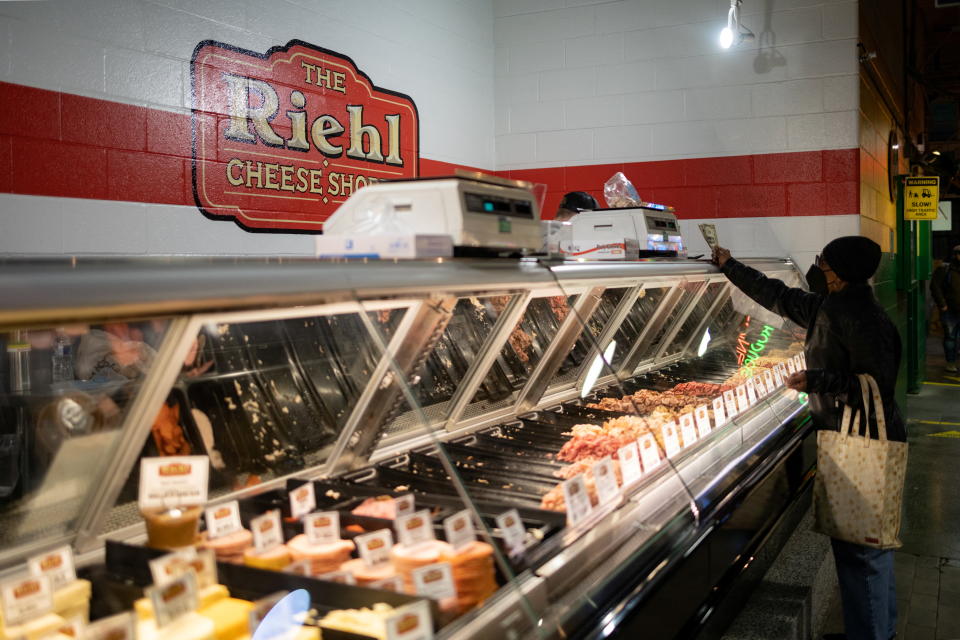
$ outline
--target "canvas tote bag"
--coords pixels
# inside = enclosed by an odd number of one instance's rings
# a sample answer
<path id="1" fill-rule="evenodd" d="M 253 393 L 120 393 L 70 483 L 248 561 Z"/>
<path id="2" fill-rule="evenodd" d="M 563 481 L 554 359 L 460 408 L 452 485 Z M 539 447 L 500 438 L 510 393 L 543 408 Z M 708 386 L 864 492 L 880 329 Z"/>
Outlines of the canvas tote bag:
<path id="1" fill-rule="evenodd" d="M 815 530 L 834 538 L 878 549 L 894 549 L 900 547 L 899 533 L 901 520 L 901 507 L 907 457 L 907 443 L 888 440 L 882 402 L 876 381 L 870 375 L 858 374 L 863 395 L 863 416 L 858 410 L 854 416 L 850 406 L 845 406 L 840 431 L 820 430 L 817 435 L 818 451 L 814 490 Z M 870 396 L 878 428 L 878 439 L 869 438 Z"/>

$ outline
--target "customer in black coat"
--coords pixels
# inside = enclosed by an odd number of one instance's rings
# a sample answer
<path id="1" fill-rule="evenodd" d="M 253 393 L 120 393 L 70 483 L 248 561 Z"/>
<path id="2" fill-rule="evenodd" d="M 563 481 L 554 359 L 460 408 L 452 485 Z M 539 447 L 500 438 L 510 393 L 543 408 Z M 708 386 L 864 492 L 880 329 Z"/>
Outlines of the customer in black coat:
<path id="1" fill-rule="evenodd" d="M 713 252 L 713 260 L 732 283 L 762 306 L 806 328 L 805 356 L 808 368 L 790 376 L 786 383 L 791 388 L 808 393 L 815 426 L 819 429 L 839 429 L 844 403 L 858 409 L 863 404 L 858 374 L 870 374 L 877 381 L 883 402 L 888 436 L 891 440 L 906 441 L 905 423 L 895 400 L 895 390 L 901 355 L 901 341 L 897 329 L 877 300 L 868 281 L 879 266 L 881 251 L 876 243 L 861 236 L 848 236 L 831 241 L 806 276 L 812 291 L 789 287 L 780 280 L 770 278 L 732 258 L 728 250 L 718 247 Z M 888 640 L 896 635 L 896 605 L 892 551 L 876 549 L 833 539 L 832 543 L 841 591 L 846 637 L 852 640 Z M 870 425 L 872 438 L 878 437 L 874 419 Z"/>

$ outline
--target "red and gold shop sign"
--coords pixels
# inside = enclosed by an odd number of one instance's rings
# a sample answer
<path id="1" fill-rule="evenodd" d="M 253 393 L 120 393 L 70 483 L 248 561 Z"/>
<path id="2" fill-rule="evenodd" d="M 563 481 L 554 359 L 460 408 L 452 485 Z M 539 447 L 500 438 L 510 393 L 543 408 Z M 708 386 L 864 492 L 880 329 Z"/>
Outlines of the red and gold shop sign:
<path id="1" fill-rule="evenodd" d="M 193 188 L 198 208 L 208 216 L 233 219 L 246 229 L 320 232 L 324 220 L 357 189 L 378 180 L 417 177 L 419 162 L 419 121 L 416 107 L 411 97 L 374 86 L 348 57 L 296 40 L 261 55 L 210 40 L 198 44 L 192 60 L 193 104 Z"/>

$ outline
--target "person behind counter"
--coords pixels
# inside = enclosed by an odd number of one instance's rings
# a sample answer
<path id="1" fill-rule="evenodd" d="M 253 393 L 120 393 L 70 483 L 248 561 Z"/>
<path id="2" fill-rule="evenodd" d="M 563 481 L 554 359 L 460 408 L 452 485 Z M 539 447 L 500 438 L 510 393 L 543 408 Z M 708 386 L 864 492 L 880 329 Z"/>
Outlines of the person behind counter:
<path id="1" fill-rule="evenodd" d="M 567 221 L 574 216 L 583 211 L 589 211 L 597 209 L 599 206 L 595 198 L 588 193 L 580 191 L 566 193 L 560 204 L 554 219 L 557 221 Z"/>
<path id="2" fill-rule="evenodd" d="M 960 244 L 953 247 L 950 260 L 938 268 L 934 273 L 931 279 L 931 292 L 941 313 L 941 322 L 944 333 L 943 343 L 946 362 L 946 372 L 957 372 L 958 341 L 960 341 Z"/>
<path id="3" fill-rule="evenodd" d="M 862 404 L 858 373 L 871 374 L 877 382 L 883 401 L 889 440 L 906 441 L 905 424 L 894 397 L 901 354 L 901 343 L 896 327 L 876 300 L 869 282 L 879 264 L 882 249 L 873 241 L 859 236 L 846 236 L 829 242 L 806 275 L 811 291 L 789 287 L 780 280 L 769 278 L 731 257 L 727 249 L 715 247 L 712 260 L 731 282 L 759 304 L 807 329 L 805 352 L 808 369 L 791 375 L 786 382 L 790 388 L 809 393 L 811 410 L 816 428 L 837 430 L 840 424 L 843 404 L 857 408 Z M 840 588 L 846 637 L 852 640 L 887 640 L 895 636 L 897 611 L 896 607 L 893 552 L 831 539 Z M 870 425 L 871 437 L 877 438 L 876 422 Z M 824 638 L 844 638 L 830 634 Z"/>

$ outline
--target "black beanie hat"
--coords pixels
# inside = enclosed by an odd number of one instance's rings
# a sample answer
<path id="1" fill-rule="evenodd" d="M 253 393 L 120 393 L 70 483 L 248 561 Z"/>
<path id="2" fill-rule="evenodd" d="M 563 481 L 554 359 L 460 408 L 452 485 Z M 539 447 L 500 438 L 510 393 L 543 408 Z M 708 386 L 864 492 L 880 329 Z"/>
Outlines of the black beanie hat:
<path id="1" fill-rule="evenodd" d="M 595 198 L 588 193 L 582 191 L 568 192 L 563 198 L 560 204 L 560 208 L 573 211 L 594 210 L 598 208 L 598 204 Z"/>
<path id="2" fill-rule="evenodd" d="M 879 265 L 882 251 L 879 245 L 866 237 L 858 236 L 845 236 L 833 240 L 824 247 L 822 254 L 829 266 L 842 280 L 852 283 L 865 283 L 876 271 Z"/>

